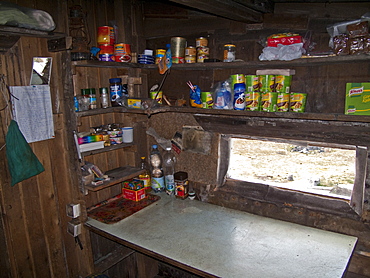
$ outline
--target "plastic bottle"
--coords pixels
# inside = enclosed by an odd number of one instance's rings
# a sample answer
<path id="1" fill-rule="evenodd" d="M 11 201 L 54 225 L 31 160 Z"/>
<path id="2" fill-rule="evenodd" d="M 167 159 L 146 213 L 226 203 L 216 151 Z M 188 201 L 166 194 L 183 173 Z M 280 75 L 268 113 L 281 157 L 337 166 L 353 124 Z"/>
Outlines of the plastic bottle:
<path id="1" fill-rule="evenodd" d="M 161 192 L 164 191 L 165 185 L 164 181 L 164 177 L 162 169 L 162 157 L 160 153 L 157 145 L 152 145 L 152 148 L 150 156 L 151 172 L 151 186 L 153 191 L 157 193 L 157 192 Z"/>
<path id="2" fill-rule="evenodd" d="M 163 156 L 163 169 L 165 180 L 165 190 L 168 195 L 173 195 L 175 187 L 174 174 L 176 159 L 172 152 L 171 151 L 171 147 L 167 147 L 165 152 Z"/>
<path id="3" fill-rule="evenodd" d="M 147 161 L 146 162 L 146 157 L 141 157 L 141 159 L 140 168 L 145 171 L 143 173 L 139 175 L 139 179 L 143 182 L 144 186 L 146 192 L 150 192 L 151 190 L 151 179 L 149 165 Z"/>
<path id="4" fill-rule="evenodd" d="M 99 89 L 100 93 L 101 105 L 102 108 L 105 108 L 109 107 L 109 97 L 108 88 L 104 87 Z"/>

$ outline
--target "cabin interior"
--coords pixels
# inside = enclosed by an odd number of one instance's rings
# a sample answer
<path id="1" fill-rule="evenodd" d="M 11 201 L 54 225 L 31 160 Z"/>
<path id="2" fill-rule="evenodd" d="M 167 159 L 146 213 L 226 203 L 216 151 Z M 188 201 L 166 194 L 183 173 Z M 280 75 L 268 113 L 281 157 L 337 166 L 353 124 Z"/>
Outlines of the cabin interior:
<path id="1" fill-rule="evenodd" d="M 86 188 L 82 181 L 81 165 L 76 148 L 74 132 L 87 132 L 93 127 L 111 123 L 134 127 L 134 143 L 105 152 L 86 154 L 82 159 L 97 165 L 103 172 L 123 166 L 139 167 L 141 156 L 149 157 L 151 145 L 159 143 L 147 130 L 154 130 L 160 138 L 172 139 L 176 133 L 184 133 L 184 127 L 199 137 L 179 153 L 175 153 L 177 162 L 175 170 L 187 172 L 189 180 L 196 193 L 196 202 L 203 202 L 264 217 L 355 237 L 357 242 L 343 277 L 370 277 L 370 185 L 368 164 L 370 117 L 365 115 L 344 115 L 346 83 L 370 82 L 370 56 L 366 54 L 339 56 L 332 55 L 327 27 L 334 24 L 359 19 L 370 11 L 369 1 L 273 0 L 197 0 L 62 0 L 9 0 L 19 6 L 45 11 L 51 15 L 57 27 L 51 32 L 40 32 L 23 28 L 0 26 L 0 70 L 2 95 L 0 104 L 0 159 L 0 277 L 85 277 L 99 273 L 114 277 L 217 277 L 188 269 L 181 265 L 128 245 L 123 245 L 114 238 L 100 234 L 84 224 L 89 220 L 86 209 L 121 193 L 121 182 L 97 190 Z M 279 188 L 260 183 L 224 178 L 229 161 L 230 138 L 254 138 L 303 142 L 317 142 L 323 145 L 352 146 L 356 149 L 356 184 L 350 199 L 346 200 Z M 8 164 L 6 138 L 11 117 L 9 87 L 30 85 L 33 57 L 52 57 L 52 65 L 49 85 L 50 89 L 54 134 L 52 138 L 28 144 L 43 166 L 44 171 L 13 185 Z M 285 113 L 203 109 L 190 107 L 188 80 L 207 92 L 218 82 L 226 80 L 233 74 L 254 75 L 258 69 L 295 69 L 291 91 L 308 93 L 305 113 Z M 145 49 L 153 50 L 166 48 L 172 37 L 184 37 L 189 45 L 195 46 L 196 38 L 207 37 L 211 59 L 223 59 L 224 44 L 236 45 L 236 62 L 222 63 L 174 64 L 168 74 L 160 74 L 156 65 L 138 65 L 131 63 L 74 60 L 72 53 L 76 51 L 76 38 L 83 38 L 84 53 L 97 46 L 98 26 L 117 26 L 116 41 L 131 45 L 133 57 L 143 53 Z M 81 89 L 109 87 L 109 78 L 122 77 L 127 81 L 129 97 L 147 100 L 151 86 L 163 83 L 162 89 L 172 105 L 165 104 L 149 111 L 112 107 L 75 113 L 74 97 L 80 94 Z M 310 57 L 284 61 L 259 61 L 266 39 L 270 35 L 286 32 L 297 33 L 311 41 Z M 81 229 L 77 238 L 67 231 L 72 220 L 65 212 L 68 204 L 80 204 L 81 214 L 75 221 Z M 82 23 L 74 31 L 72 16 L 76 8 L 81 14 Z M 186 106 L 180 107 L 173 105 L 179 99 L 185 100 Z M 153 236 L 148 229 L 147 237 Z"/>

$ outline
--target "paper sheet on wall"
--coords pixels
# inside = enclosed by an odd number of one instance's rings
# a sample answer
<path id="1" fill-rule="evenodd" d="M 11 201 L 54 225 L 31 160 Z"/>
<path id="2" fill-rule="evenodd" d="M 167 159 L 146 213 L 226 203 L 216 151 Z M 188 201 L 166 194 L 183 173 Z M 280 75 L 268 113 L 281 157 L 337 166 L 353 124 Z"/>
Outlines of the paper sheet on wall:
<path id="1" fill-rule="evenodd" d="M 33 85 L 31 86 L 15 86 L 9 87 L 12 95 L 11 99 L 13 107 L 13 118 L 18 124 L 21 131 L 28 143 L 54 138 L 54 125 L 53 120 L 51 98 L 49 85 Z"/>

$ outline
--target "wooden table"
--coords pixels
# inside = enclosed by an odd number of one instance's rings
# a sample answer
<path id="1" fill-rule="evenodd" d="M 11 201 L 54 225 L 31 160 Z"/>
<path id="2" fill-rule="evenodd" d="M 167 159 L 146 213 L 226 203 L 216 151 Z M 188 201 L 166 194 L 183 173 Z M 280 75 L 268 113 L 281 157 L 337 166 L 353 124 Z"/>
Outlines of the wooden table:
<path id="1" fill-rule="evenodd" d="M 204 277 L 233 277 L 237 278 L 248 277 L 280 277 L 330 278 L 343 277 L 357 241 L 356 237 L 330 232 L 282 221 L 276 220 L 189 199 L 184 200 L 172 198 L 161 193 L 161 200 L 115 224 L 105 224 L 90 218 L 85 225 L 93 231 L 116 241 L 126 246 L 148 255 Z"/>

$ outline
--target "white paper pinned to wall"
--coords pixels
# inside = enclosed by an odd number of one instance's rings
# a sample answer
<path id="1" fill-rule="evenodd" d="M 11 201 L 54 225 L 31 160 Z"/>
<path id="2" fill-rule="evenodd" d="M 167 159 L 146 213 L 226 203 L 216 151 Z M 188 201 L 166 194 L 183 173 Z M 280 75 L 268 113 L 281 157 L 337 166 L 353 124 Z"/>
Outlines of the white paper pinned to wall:
<path id="1" fill-rule="evenodd" d="M 17 122 L 22 133 L 28 143 L 50 139 L 55 137 L 54 130 L 50 89 L 50 85 L 34 85 L 30 86 L 13 86 L 9 87 L 11 94 L 12 94 L 11 99 L 13 107 L 13 119 Z"/>

